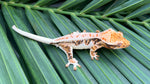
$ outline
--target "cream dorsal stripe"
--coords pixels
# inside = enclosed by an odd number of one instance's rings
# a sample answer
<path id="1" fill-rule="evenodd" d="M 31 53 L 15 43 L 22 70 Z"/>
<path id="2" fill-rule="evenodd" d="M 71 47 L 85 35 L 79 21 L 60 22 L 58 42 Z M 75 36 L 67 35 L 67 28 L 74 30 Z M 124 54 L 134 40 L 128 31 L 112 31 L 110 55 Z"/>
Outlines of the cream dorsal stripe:
<path id="1" fill-rule="evenodd" d="M 13 30 L 22 35 L 29 38 L 37 41 L 40 42 L 47 44 L 53 43 L 53 39 L 48 38 L 36 35 L 23 31 L 15 26 L 14 24 L 12 27 Z"/>

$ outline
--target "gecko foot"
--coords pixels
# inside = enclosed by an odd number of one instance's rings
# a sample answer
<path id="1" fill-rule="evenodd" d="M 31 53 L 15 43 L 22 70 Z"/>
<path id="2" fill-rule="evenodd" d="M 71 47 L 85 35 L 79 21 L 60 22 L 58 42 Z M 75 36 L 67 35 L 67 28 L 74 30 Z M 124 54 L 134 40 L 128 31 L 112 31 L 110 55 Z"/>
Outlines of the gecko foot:
<path id="1" fill-rule="evenodd" d="M 96 60 L 100 60 L 98 59 L 99 55 L 98 56 L 96 51 L 94 54 L 93 52 L 94 56 L 91 56 L 92 61 L 95 57 Z"/>
<path id="2" fill-rule="evenodd" d="M 78 63 L 78 61 L 74 58 L 70 59 L 69 58 L 67 65 L 66 63 L 66 67 L 69 67 L 70 64 L 73 64 L 73 69 L 76 70 L 77 70 L 77 66 L 80 67 L 81 67 Z"/>
<path id="3" fill-rule="evenodd" d="M 99 55 L 94 55 L 96 56 L 91 56 L 92 61 L 95 57 L 96 60 L 100 60 L 98 59 Z"/>

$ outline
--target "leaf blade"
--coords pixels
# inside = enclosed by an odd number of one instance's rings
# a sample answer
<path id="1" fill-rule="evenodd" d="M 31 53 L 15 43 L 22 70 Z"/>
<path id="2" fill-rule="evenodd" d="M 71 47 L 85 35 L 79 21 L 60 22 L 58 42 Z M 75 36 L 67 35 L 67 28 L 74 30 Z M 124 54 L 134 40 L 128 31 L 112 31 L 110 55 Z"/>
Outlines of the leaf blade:
<path id="1" fill-rule="evenodd" d="M 0 63 L 1 67 L 1 76 L 2 76 L 4 77 L 0 78 L 1 79 L 1 83 L 9 83 L 7 84 L 12 83 L 17 83 L 28 84 L 28 81 L 18 61 L 18 60 L 15 55 L 12 48 L 11 49 L 10 44 L 7 38 L 5 32 L 4 34 L 4 29 L 3 31 L 1 24 L 0 27 L 0 40 L 1 38 L 0 43 L 1 43 L 0 46 L 1 46 L 0 51 L 1 65 Z M 10 61 L 8 60 L 11 59 Z"/>
<path id="2" fill-rule="evenodd" d="M 37 83 L 62 83 L 62 82 L 55 71 L 54 70 L 52 66 L 41 49 L 37 43 L 32 41 L 33 40 L 30 40 L 19 35 L 11 29 L 10 29 L 12 33 L 14 38 L 15 38 L 17 44 L 23 57 L 27 64 L 29 69 L 30 70 L 32 75 L 33 75 L 33 77 Z M 28 31 L 27 27 L 23 23 L 19 17 L 17 17 L 17 16 L 14 12 L 15 10 L 13 8 L 6 5 L 3 5 L 2 7 L 6 22 L 7 22 L 10 28 L 15 24 L 18 27 Z M 47 74 L 48 72 L 49 74 L 49 75 Z M 25 45 L 22 45 L 23 44 Z"/>

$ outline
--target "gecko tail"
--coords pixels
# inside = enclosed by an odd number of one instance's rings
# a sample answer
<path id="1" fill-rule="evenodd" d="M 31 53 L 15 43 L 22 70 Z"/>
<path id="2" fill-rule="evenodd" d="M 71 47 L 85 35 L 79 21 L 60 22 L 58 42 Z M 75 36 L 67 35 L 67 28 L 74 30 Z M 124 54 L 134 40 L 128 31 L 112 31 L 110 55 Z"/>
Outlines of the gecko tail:
<path id="1" fill-rule="evenodd" d="M 53 39 L 48 38 L 36 35 L 23 31 L 15 26 L 14 24 L 12 27 L 13 30 L 22 35 L 29 38 L 34 40 L 40 42 L 47 44 L 49 44 L 53 43 Z"/>

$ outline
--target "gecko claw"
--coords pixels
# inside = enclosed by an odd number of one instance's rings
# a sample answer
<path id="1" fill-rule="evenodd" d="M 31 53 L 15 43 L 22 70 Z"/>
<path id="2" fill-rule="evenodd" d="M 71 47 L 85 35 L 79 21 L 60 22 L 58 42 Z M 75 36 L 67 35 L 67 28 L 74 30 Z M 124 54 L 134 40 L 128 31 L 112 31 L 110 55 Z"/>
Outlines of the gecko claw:
<path id="1" fill-rule="evenodd" d="M 78 68 L 74 67 L 74 71 L 78 70 L 76 69 Z"/>
<path id="2" fill-rule="evenodd" d="M 96 58 L 94 59 L 98 60 L 100 59 Z"/>
<path id="3" fill-rule="evenodd" d="M 67 63 L 65 67 L 69 67 L 70 63 Z"/>
<path id="4" fill-rule="evenodd" d="M 96 56 L 91 56 L 91 58 L 93 61 L 95 57 L 96 60 L 100 60 L 98 59 L 99 55 L 94 55 Z"/>
<path id="5" fill-rule="evenodd" d="M 74 58 L 67 61 L 69 62 L 66 64 L 66 67 L 69 67 L 70 64 L 73 64 L 73 69 L 76 70 L 77 70 L 77 66 L 81 68 L 81 65 L 79 65 L 77 60 Z"/>
<path id="6" fill-rule="evenodd" d="M 73 66 L 75 67 L 73 68 L 76 72 L 77 68 L 76 66 L 77 66 L 81 68 L 81 65 L 78 64 Z"/>

